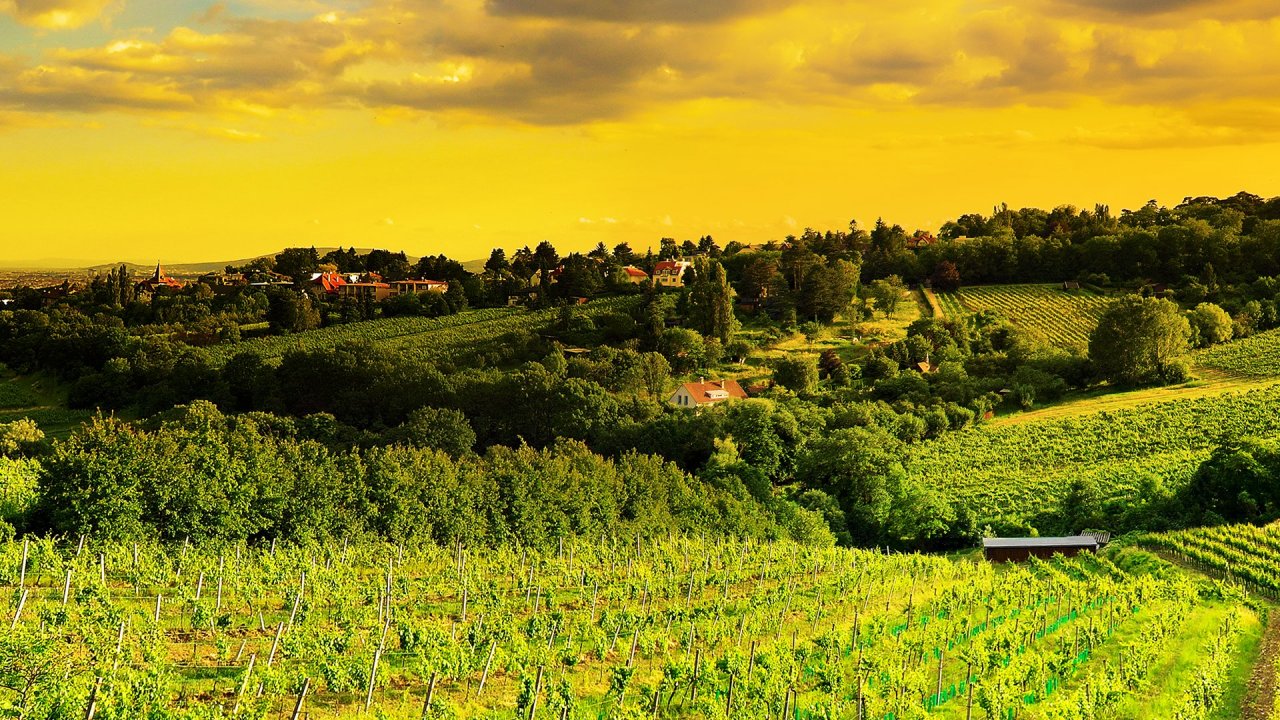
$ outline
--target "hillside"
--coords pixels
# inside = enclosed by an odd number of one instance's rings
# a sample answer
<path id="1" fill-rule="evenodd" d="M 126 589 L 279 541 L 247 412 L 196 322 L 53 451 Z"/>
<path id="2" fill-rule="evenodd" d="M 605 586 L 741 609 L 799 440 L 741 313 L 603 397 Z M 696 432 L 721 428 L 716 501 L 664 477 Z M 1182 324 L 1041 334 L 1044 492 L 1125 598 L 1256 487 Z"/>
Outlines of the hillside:
<path id="1" fill-rule="evenodd" d="M 1157 478 L 1173 489 L 1181 485 L 1223 437 L 1280 433 L 1280 387 L 1268 387 L 1207 397 L 1156 403 L 1074 417 L 976 428 L 950 434 L 916 446 L 910 454 L 910 475 L 967 503 L 983 522 L 998 519 L 1022 520 L 1056 506 L 1073 479 L 1088 479 L 1109 498 L 1131 499 L 1143 480 Z"/>
<path id="2" fill-rule="evenodd" d="M 1059 347 L 1087 350 L 1089 334 L 1112 299 L 1084 289 L 1063 290 L 1060 285 L 1044 284 L 1015 284 L 1005 285 L 963 287 L 957 293 L 936 293 L 940 308 L 948 317 L 958 317 L 965 314 L 992 310 L 1029 332 L 1038 340 Z"/>
<path id="3" fill-rule="evenodd" d="M 490 308 L 468 311 L 436 318 L 416 317 L 390 318 L 338 325 L 291 335 L 271 336 L 237 343 L 217 345 L 210 348 L 215 362 L 222 363 L 234 355 L 249 352 L 273 361 L 294 348 L 314 350 L 352 343 L 395 349 L 407 357 L 418 357 L 433 362 L 445 362 L 463 355 L 482 354 L 501 343 L 521 341 L 545 332 L 557 321 L 561 314 L 559 309 L 532 311 L 522 308 Z M 613 298 L 593 302 L 578 308 L 582 316 L 594 320 L 635 306 L 636 298 Z"/>

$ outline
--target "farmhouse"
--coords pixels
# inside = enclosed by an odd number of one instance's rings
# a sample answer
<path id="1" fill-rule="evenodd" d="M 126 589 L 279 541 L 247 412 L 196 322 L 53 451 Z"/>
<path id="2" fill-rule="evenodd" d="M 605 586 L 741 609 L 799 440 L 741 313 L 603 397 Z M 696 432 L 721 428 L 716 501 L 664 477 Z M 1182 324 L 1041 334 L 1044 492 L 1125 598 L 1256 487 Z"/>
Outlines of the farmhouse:
<path id="1" fill-rule="evenodd" d="M 657 263 L 654 270 L 654 278 L 657 285 L 664 287 L 683 287 L 683 276 L 686 270 L 691 266 L 691 262 L 670 260 Z"/>
<path id="2" fill-rule="evenodd" d="M 705 407 L 733 399 L 744 399 L 748 396 L 736 380 L 723 380 L 707 382 L 700 378 L 699 382 L 691 382 L 682 384 L 669 399 L 670 404 L 680 407 L 689 408 Z"/>
<path id="3" fill-rule="evenodd" d="M 1099 545 L 1099 538 L 1089 535 L 1062 537 L 1004 538 L 983 538 L 984 556 L 991 562 L 1022 562 L 1032 557 L 1048 559 L 1057 553 L 1068 557 L 1075 556 L 1082 552 L 1097 552 Z"/>

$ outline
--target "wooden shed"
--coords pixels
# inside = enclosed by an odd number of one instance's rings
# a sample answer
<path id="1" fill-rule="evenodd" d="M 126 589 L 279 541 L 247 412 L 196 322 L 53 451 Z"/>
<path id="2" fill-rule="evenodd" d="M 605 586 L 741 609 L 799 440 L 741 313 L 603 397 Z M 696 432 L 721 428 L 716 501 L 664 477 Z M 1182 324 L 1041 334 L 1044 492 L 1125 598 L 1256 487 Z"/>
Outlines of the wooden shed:
<path id="1" fill-rule="evenodd" d="M 1087 535 L 1079 536 L 1055 537 L 1003 538 L 987 538 L 983 540 L 984 554 L 987 560 L 993 562 L 1021 562 L 1033 557 L 1048 559 L 1057 553 L 1069 557 L 1077 555 L 1082 552 L 1097 552 L 1099 545 L 1097 538 Z"/>

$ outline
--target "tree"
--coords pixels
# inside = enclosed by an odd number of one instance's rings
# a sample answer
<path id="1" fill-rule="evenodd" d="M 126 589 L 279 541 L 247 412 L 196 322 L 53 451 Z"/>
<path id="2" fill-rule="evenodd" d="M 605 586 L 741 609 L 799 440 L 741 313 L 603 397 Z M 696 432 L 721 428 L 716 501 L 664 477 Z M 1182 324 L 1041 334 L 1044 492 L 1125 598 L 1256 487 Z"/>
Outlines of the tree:
<path id="1" fill-rule="evenodd" d="M 1212 303 L 1202 302 L 1187 314 L 1192 331 L 1192 341 L 1198 347 L 1203 347 L 1228 341 L 1233 337 L 1233 319 L 1219 306 Z"/>
<path id="2" fill-rule="evenodd" d="M 295 284 L 300 284 L 309 279 L 310 275 L 317 270 L 320 260 L 317 250 L 313 247 L 310 248 L 289 248 L 275 256 L 275 271 L 291 278 Z"/>
<path id="3" fill-rule="evenodd" d="M 320 323 L 320 313 L 306 293 L 283 288 L 275 288 L 269 293 L 268 300 L 267 320 L 273 333 L 279 334 L 300 332 L 318 327 Z"/>
<path id="4" fill-rule="evenodd" d="M 640 355 L 633 367 L 633 371 L 636 375 L 640 386 L 647 392 L 650 397 L 658 398 L 663 394 L 670 380 L 671 372 L 671 365 L 663 355 L 655 352 L 647 352 Z"/>
<path id="5" fill-rule="evenodd" d="M 945 292 L 956 292 L 961 287 L 961 279 L 956 265 L 952 262 L 948 260 L 944 260 L 937 265 L 931 278 L 931 282 L 933 289 Z"/>
<path id="6" fill-rule="evenodd" d="M 454 457 L 458 457 L 471 451 L 476 442 L 476 435 L 465 415 L 457 410 L 429 407 L 423 407 L 410 414 L 406 422 L 388 434 L 394 442 L 406 444 L 414 447 L 440 450 Z"/>
<path id="7" fill-rule="evenodd" d="M 690 325 L 708 337 L 716 338 L 726 343 L 738 327 L 739 323 L 734 312 L 733 291 L 728 282 L 726 272 L 722 264 L 699 256 L 694 264 L 696 280 L 689 289 L 689 306 L 687 316 Z"/>
<path id="8" fill-rule="evenodd" d="M 906 288 L 899 276 L 891 275 L 886 278 L 872 282 L 869 287 L 869 293 L 877 309 L 884 313 L 887 318 L 894 313 Z"/>
<path id="9" fill-rule="evenodd" d="M 1090 338 L 1089 354 L 1099 377 L 1118 385 L 1130 385 L 1170 380 L 1179 370 L 1178 361 L 1186 354 L 1191 331 L 1189 321 L 1180 313 L 1176 304 L 1168 300 L 1130 295 L 1115 302 L 1104 312 Z"/>
<path id="10" fill-rule="evenodd" d="M 796 355 L 786 357 L 778 361 L 774 369 L 774 380 L 781 386 L 799 394 L 811 393 L 816 387 L 818 380 L 818 368 L 815 359 L 808 355 Z"/>
<path id="11" fill-rule="evenodd" d="M 699 333 L 683 328 L 669 328 L 663 332 L 659 339 L 659 349 L 662 354 L 670 363 L 674 371 L 681 373 L 687 372 L 701 366 L 704 362 L 705 345 L 703 337 Z"/>
<path id="12" fill-rule="evenodd" d="M 499 275 L 510 270 L 511 266 L 506 257 L 505 251 L 501 248 L 495 248 L 486 262 L 484 268 L 486 272 L 492 275 Z"/>

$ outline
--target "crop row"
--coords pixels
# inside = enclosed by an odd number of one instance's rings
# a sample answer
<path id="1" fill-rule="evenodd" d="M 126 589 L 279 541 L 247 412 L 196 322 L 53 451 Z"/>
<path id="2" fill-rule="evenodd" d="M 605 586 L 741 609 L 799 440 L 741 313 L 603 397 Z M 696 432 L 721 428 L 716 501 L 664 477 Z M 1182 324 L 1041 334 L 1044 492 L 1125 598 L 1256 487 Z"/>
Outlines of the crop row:
<path id="1" fill-rule="evenodd" d="M 0 709 L 35 720 L 96 703 L 103 717 L 204 717 L 221 705 L 225 716 L 264 717 L 305 704 L 311 718 L 345 717 L 371 705 L 388 718 L 492 715 L 583 719 L 631 714 L 706 717 L 913 717 L 928 711 L 956 717 L 975 703 L 1003 715 L 1070 686 L 1076 668 L 1139 608 L 1179 592 L 1168 580 L 1127 576 L 1100 557 L 1005 568 L 935 557 L 682 538 L 631 541 L 567 542 L 547 551 L 506 548 L 408 548 L 369 543 L 322 547 L 166 546 L 82 540 L 0 543 L 0 588 L 10 633 L 0 644 L 0 665 L 30 683 L 24 696 L 0 695 Z"/>
<path id="2" fill-rule="evenodd" d="M 1187 480 L 1212 449 L 1231 437 L 1280 433 L 1280 388 L 1271 387 L 1239 393 L 1159 403 L 1084 416 L 1000 426 L 984 426 L 945 435 L 914 447 L 908 470 L 915 477 L 972 506 L 981 520 L 999 517 L 1022 518 L 1057 504 L 1074 478 L 1091 479 L 1104 495 L 1115 498 L 1132 497 L 1144 484 L 1155 478 L 1174 488 Z"/>

